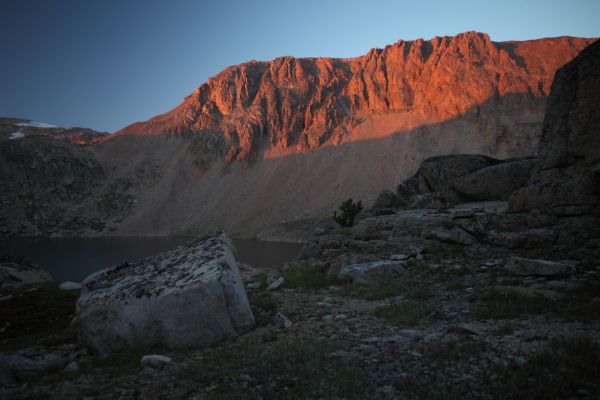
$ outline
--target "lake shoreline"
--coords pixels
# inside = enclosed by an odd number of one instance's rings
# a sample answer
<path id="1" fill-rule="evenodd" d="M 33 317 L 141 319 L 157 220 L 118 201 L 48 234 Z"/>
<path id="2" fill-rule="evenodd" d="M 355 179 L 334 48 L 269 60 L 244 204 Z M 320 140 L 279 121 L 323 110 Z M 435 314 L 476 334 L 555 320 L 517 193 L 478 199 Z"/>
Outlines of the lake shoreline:
<path id="1" fill-rule="evenodd" d="M 17 238 L 0 241 L 0 255 L 21 256 L 40 266 L 43 270 L 50 273 L 56 281 L 81 281 L 91 273 L 125 262 L 137 262 L 145 258 L 176 247 L 195 238 L 184 236 L 140 237 L 126 236 L 128 237 L 68 238 L 43 238 L 39 237 L 23 238 Z M 257 267 L 277 267 L 286 262 L 291 261 L 299 255 L 303 245 L 297 243 L 279 242 L 249 239 L 232 239 L 238 254 L 238 260 L 242 263 Z"/>

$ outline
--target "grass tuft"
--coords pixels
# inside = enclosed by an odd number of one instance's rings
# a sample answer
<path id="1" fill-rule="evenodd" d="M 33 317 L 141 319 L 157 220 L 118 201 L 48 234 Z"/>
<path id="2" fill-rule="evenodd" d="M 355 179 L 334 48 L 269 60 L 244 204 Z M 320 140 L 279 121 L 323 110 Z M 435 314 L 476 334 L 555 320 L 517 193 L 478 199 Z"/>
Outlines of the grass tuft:
<path id="1" fill-rule="evenodd" d="M 6 328 L 0 334 L 0 351 L 7 351 L 35 345 L 53 346 L 64 343 L 76 341 L 75 332 L 69 327 L 75 310 L 75 304 L 80 292 L 62 290 L 54 285 L 43 285 L 32 291 L 16 293 L 12 299 L 0 302 L 0 313 L 1 317 L 0 328 Z"/>
<path id="2" fill-rule="evenodd" d="M 547 347 L 530 357 L 526 364 L 520 367 L 512 364 L 504 368 L 500 368 L 495 379 L 496 383 L 494 397 L 498 399 L 511 399 L 518 398 L 534 400 L 568 398 L 579 395 L 588 398 L 600 398 L 600 344 L 589 337 L 554 339 Z"/>
<path id="3" fill-rule="evenodd" d="M 301 398 L 368 398 L 373 389 L 370 385 L 366 375 L 357 358 L 335 356 L 336 348 L 332 343 L 314 340 L 289 341 L 280 341 L 261 344 L 238 344 L 221 347 L 205 354 L 201 360 L 189 364 L 182 372 L 192 392 L 199 386 L 210 386 L 214 388 L 206 397 L 210 399 L 230 398 L 231 394 L 238 393 L 233 398 L 257 399 L 262 398 L 294 399 Z"/>
<path id="4" fill-rule="evenodd" d="M 496 336 L 506 336 L 513 335 L 516 330 L 523 328 L 523 324 L 519 322 L 514 322 L 510 321 L 502 324 L 496 328 L 492 331 L 492 334 Z"/>
<path id="5" fill-rule="evenodd" d="M 318 267 L 310 265 L 298 265 L 283 270 L 281 273 L 285 280 L 285 286 L 291 288 L 319 289 L 331 286 L 340 283 L 334 275 L 328 275 L 322 272 Z"/>
<path id="6" fill-rule="evenodd" d="M 375 316 L 386 319 L 394 323 L 401 325 L 415 325 L 424 319 L 434 315 L 436 313 L 436 309 L 430 304 L 423 302 L 404 301 L 399 303 L 378 307 L 375 311 Z"/>
<path id="7" fill-rule="evenodd" d="M 256 322 L 256 326 L 259 327 L 265 326 L 272 322 L 272 320 L 277 311 L 278 304 L 272 293 L 262 289 L 258 290 L 248 290 L 247 293 L 248 299 Z M 266 285 L 261 287 L 266 288 Z"/>
<path id="8" fill-rule="evenodd" d="M 351 297 L 371 301 L 392 297 L 400 294 L 406 291 L 407 287 L 404 281 L 392 281 L 390 282 L 383 282 L 379 284 L 370 285 L 358 284 L 349 284 L 345 286 L 345 293 Z"/>
<path id="9" fill-rule="evenodd" d="M 526 314 L 542 314 L 557 311 L 557 305 L 555 301 L 542 296 L 531 296 L 525 295 L 516 291 L 510 291 L 502 292 L 492 289 L 479 298 L 479 304 L 476 313 L 476 318 L 483 320 L 490 319 L 514 319 Z"/>
<path id="10" fill-rule="evenodd" d="M 428 342 L 424 349 L 424 355 L 430 359 L 440 362 L 448 363 L 466 360 L 474 358 L 480 355 L 485 350 L 486 346 L 485 342 L 478 340 L 470 339 L 466 339 L 461 341 L 452 340 L 437 342 Z"/>

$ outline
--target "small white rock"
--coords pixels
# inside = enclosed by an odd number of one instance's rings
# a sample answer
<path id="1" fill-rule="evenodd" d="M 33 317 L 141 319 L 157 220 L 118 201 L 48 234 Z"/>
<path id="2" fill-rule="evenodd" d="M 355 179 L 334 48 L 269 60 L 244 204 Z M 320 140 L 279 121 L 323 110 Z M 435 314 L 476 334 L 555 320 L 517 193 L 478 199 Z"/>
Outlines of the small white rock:
<path id="1" fill-rule="evenodd" d="M 276 290 L 282 286 L 285 282 L 285 280 L 283 277 L 279 277 L 268 286 L 267 289 L 269 291 Z"/>
<path id="2" fill-rule="evenodd" d="M 250 283 L 249 283 L 245 286 L 249 289 L 259 289 L 261 287 L 261 283 L 259 282 L 252 282 Z"/>
<path id="3" fill-rule="evenodd" d="M 292 321 L 284 315 L 278 312 L 274 318 L 274 321 L 278 327 L 287 329 L 292 327 L 293 325 L 293 321 Z"/>
<path id="4" fill-rule="evenodd" d="M 80 290 L 81 288 L 81 284 L 76 282 L 68 281 L 64 281 L 66 282 L 62 282 L 59 286 L 60 289 L 65 290 Z"/>
<path id="5" fill-rule="evenodd" d="M 140 363 L 142 367 L 148 367 L 152 368 L 161 369 L 168 365 L 172 364 L 172 358 L 166 356 L 155 354 L 150 355 L 144 355 L 141 359 Z"/>
<path id="6" fill-rule="evenodd" d="M 77 362 L 75 361 L 73 361 L 68 364 L 67 365 L 64 369 L 66 371 L 77 371 L 79 370 L 79 366 Z"/>
<path id="7" fill-rule="evenodd" d="M 410 257 L 408 255 L 402 254 L 394 254 L 390 256 L 391 261 L 392 260 L 399 261 L 408 260 Z"/>

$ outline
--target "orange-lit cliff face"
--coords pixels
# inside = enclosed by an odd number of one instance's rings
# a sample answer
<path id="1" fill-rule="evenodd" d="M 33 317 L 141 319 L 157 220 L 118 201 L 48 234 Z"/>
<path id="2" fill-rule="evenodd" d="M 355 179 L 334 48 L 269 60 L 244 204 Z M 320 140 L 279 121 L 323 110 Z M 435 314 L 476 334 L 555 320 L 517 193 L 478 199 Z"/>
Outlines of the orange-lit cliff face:
<path id="1" fill-rule="evenodd" d="M 373 49 L 363 56 L 349 59 L 281 57 L 269 62 L 253 61 L 228 68 L 198 88 L 173 110 L 144 122 L 138 122 L 120 130 L 116 134 L 156 134 L 172 132 L 218 132 L 223 134 L 227 147 L 223 150 L 228 161 L 308 151 L 327 144 L 337 144 L 380 134 L 374 130 L 358 136 L 352 130 L 372 116 L 389 115 L 384 132 L 396 132 L 422 125 L 447 121 L 469 113 L 478 114 L 481 108 L 494 109 L 528 109 L 541 112 L 556 70 L 574 57 L 593 40 L 568 37 L 512 42 L 492 42 L 486 33 L 467 32 L 453 37 L 437 37 L 430 40 L 400 41 L 383 49 Z"/>

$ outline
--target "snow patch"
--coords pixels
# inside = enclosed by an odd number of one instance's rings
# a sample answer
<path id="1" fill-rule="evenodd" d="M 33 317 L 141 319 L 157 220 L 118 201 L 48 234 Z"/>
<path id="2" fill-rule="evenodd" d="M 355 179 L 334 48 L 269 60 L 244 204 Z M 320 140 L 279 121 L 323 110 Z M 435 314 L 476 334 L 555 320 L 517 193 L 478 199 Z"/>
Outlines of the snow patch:
<path id="1" fill-rule="evenodd" d="M 54 125 L 49 124 L 41 122 L 31 121 L 27 122 L 23 122 L 15 124 L 16 126 L 27 127 L 46 128 L 56 128 L 56 126 Z"/>
<path id="2" fill-rule="evenodd" d="M 24 138 L 25 136 L 22 132 L 18 131 L 11 134 L 10 133 L 9 139 L 11 140 L 15 140 Z"/>

